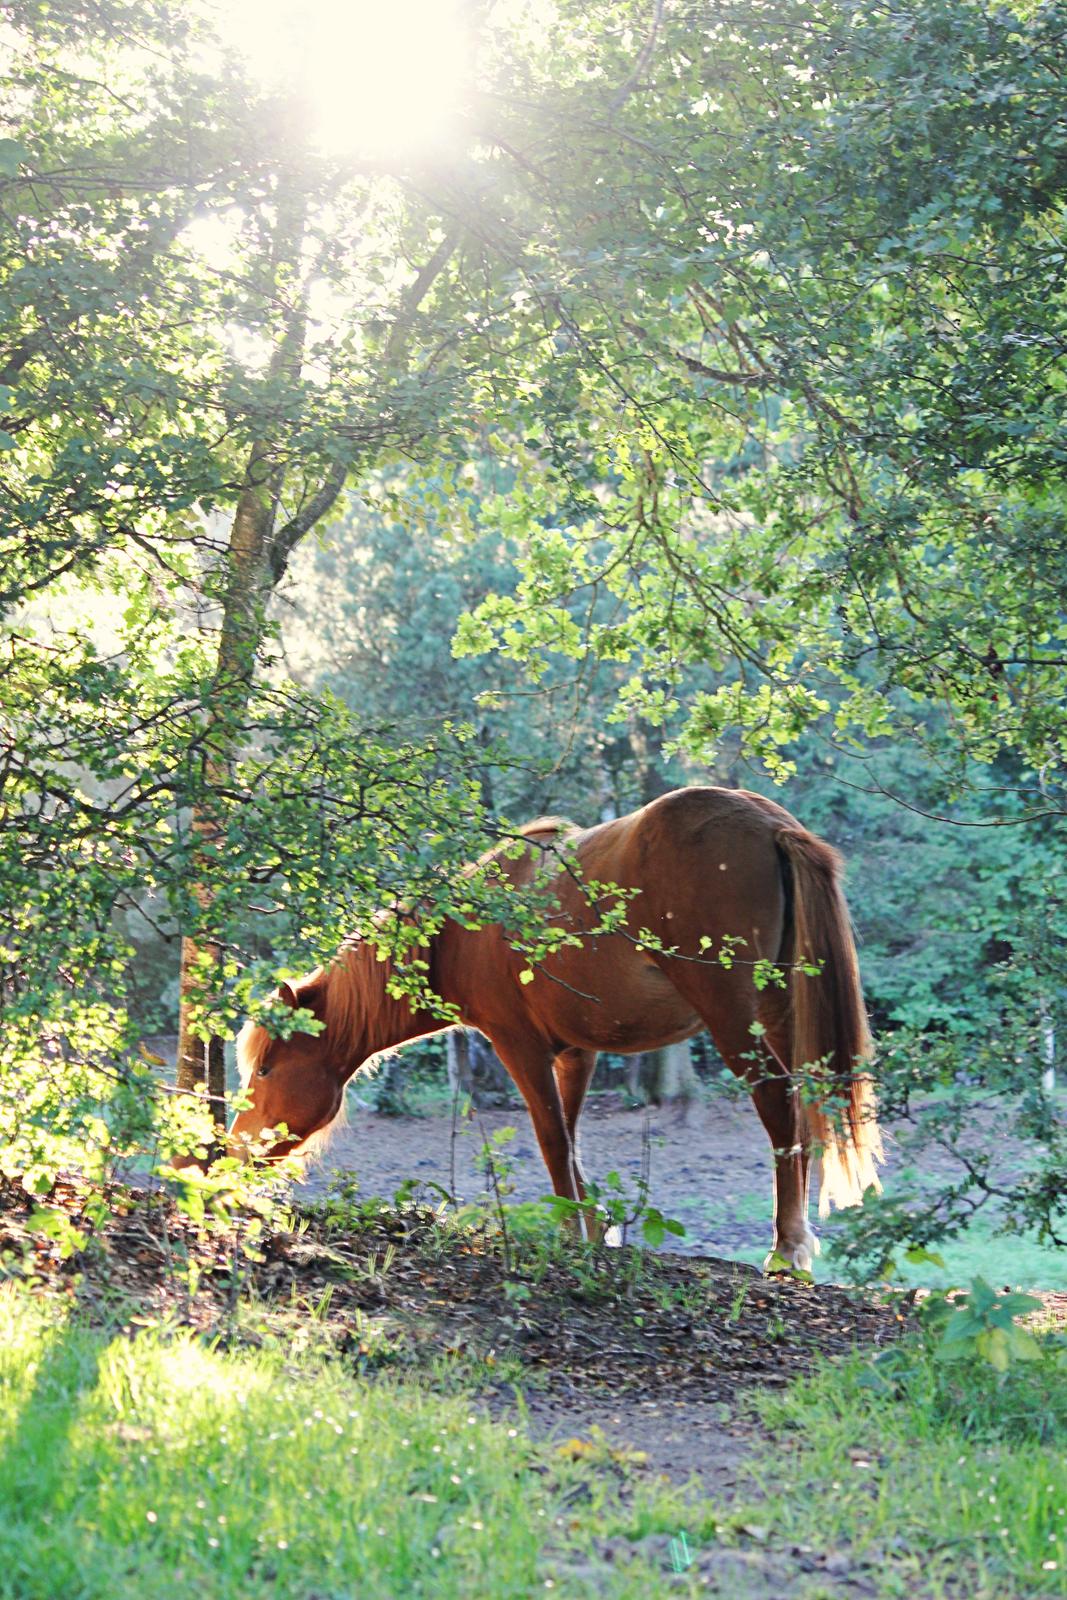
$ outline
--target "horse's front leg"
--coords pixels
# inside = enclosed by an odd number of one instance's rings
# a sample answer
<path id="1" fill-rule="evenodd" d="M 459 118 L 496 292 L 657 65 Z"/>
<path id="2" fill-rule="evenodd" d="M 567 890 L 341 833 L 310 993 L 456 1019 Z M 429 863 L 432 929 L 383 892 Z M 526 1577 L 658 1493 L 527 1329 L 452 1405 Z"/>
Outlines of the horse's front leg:
<path id="1" fill-rule="evenodd" d="M 559 1053 L 555 1060 L 555 1074 L 563 1106 L 564 1115 L 572 1149 L 572 1164 L 577 1192 L 582 1199 L 586 1199 L 586 1185 L 580 1157 L 578 1123 L 588 1088 L 596 1067 L 599 1052 L 573 1047 Z M 586 1236 L 590 1242 L 618 1244 L 620 1231 L 617 1227 L 609 1224 L 601 1207 L 589 1201 L 584 1210 Z"/>
<path id="2" fill-rule="evenodd" d="M 588 1087 L 593 1075 L 597 1060 L 597 1051 L 570 1048 L 557 1054 L 555 1058 L 554 1072 L 562 1104 L 564 1117 L 571 1144 L 571 1156 L 576 1186 L 580 1197 L 585 1197 L 585 1186 L 579 1151 L 578 1123 Z"/>
<path id="3" fill-rule="evenodd" d="M 495 1033 L 491 1041 L 520 1091 L 527 1106 L 555 1195 L 578 1202 L 585 1198 L 576 1166 L 574 1146 L 563 1101 L 553 1068 L 553 1053 L 537 1040 L 523 1037 L 503 1037 Z M 589 1237 L 585 1214 L 579 1211 L 567 1224 L 583 1237 Z"/>

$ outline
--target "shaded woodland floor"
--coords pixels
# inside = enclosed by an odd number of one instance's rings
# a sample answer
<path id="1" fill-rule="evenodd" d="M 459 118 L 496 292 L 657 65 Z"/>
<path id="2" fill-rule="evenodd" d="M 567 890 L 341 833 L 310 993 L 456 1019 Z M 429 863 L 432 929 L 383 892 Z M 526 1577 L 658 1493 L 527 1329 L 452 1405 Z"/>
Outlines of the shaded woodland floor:
<path id="1" fill-rule="evenodd" d="M 748 1098 L 717 1094 L 680 1106 L 632 1108 L 616 1090 L 591 1095 L 581 1122 L 581 1154 L 586 1175 L 596 1180 L 617 1169 L 631 1194 L 647 1161 L 650 1203 L 685 1226 L 685 1236 L 668 1244 L 675 1253 L 716 1256 L 761 1265 L 771 1243 L 771 1162 L 767 1138 Z M 358 1183 L 361 1194 L 391 1197 L 407 1179 L 431 1185 L 425 1196 L 436 1204 L 443 1189 L 469 1202 L 487 1193 L 487 1181 L 478 1161 L 485 1139 L 509 1125 L 517 1131 L 505 1150 L 514 1201 L 532 1201 L 547 1194 L 549 1186 L 527 1113 L 519 1100 L 508 1108 L 487 1110 L 454 1124 L 449 1106 L 438 1105 L 426 1116 L 385 1116 L 361 1104 L 359 1086 L 348 1098 L 348 1121 L 336 1129 L 321 1157 L 311 1164 L 297 1192 L 312 1198 L 322 1193 L 339 1169 Z M 1046 1290 L 1067 1291 L 1067 1263 L 1063 1253 L 1029 1240 L 996 1235 L 997 1213 L 989 1206 L 962 1242 L 942 1246 L 947 1269 L 900 1264 L 905 1284 L 960 1286 L 978 1271 L 993 1281 Z M 913 1129 L 882 1125 L 887 1157 L 883 1175 L 890 1192 L 917 1173 L 920 1186 L 957 1184 L 964 1174 L 960 1163 L 941 1146 L 918 1140 Z M 975 1148 L 994 1154 L 993 1174 L 1002 1176 L 1024 1164 L 1026 1152 L 1004 1136 L 1002 1116 L 990 1108 L 977 1110 L 970 1134 Z M 812 1219 L 826 1249 L 815 1270 L 821 1280 L 840 1276 L 832 1254 L 837 1217 L 821 1221 Z"/>
<path id="2" fill-rule="evenodd" d="M 46 1286 L 68 1294 L 98 1320 L 146 1316 L 254 1338 L 257 1316 L 297 1333 L 303 1324 L 363 1371 L 430 1372 L 442 1361 L 486 1388 L 512 1389 L 517 1375 L 567 1412 L 586 1394 L 608 1408 L 621 1396 L 664 1414 L 682 1400 L 727 1409 L 744 1385 L 780 1386 L 810 1367 L 813 1357 L 884 1344 L 898 1334 L 902 1316 L 876 1295 L 764 1276 L 742 1263 L 626 1248 L 592 1252 L 555 1241 L 512 1239 L 509 1270 L 491 1213 L 482 1225 L 456 1225 L 423 1208 L 382 1209 L 336 1194 L 279 1215 L 259 1232 L 241 1215 L 197 1228 L 164 1191 L 114 1191 L 112 1213 L 77 1256 L 64 1256 L 61 1238 L 34 1225 L 34 1203 L 17 1189 L 0 1188 L 0 1257 Z M 85 1191 L 73 1182 L 60 1185 L 48 1201 L 82 1230 Z"/>

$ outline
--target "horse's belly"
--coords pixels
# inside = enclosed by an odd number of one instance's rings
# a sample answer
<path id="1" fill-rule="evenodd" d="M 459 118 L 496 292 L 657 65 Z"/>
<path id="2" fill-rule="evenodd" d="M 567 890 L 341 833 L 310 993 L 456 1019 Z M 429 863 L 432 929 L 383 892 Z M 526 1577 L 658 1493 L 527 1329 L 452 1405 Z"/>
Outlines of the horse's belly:
<path id="1" fill-rule="evenodd" d="M 554 1032 L 563 1043 L 580 1048 L 630 1053 L 658 1048 L 690 1037 L 701 1030 L 703 1021 L 658 967 L 632 950 L 625 950 L 622 962 L 605 956 L 599 960 L 587 950 L 584 961 L 547 962 L 534 981 L 541 985 L 540 1006 L 550 1010 Z"/>

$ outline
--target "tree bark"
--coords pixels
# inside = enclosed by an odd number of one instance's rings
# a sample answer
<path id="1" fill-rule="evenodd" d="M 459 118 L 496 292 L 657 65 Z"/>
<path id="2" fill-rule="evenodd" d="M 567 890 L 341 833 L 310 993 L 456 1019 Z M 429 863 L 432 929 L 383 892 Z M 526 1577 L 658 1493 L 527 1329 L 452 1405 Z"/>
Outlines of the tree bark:
<path id="1" fill-rule="evenodd" d="M 252 448 L 232 527 L 228 553 L 228 572 L 218 650 L 218 663 L 212 687 L 205 779 L 209 791 L 227 779 L 240 734 L 240 724 L 248 705 L 256 654 L 262 636 L 265 607 L 270 588 L 265 579 L 265 553 L 274 513 L 266 487 L 267 449 L 262 442 Z M 221 1039 L 202 1037 L 201 999 L 209 990 L 222 953 L 216 943 L 187 934 L 182 937 L 179 995 L 179 1035 L 177 1055 L 177 1087 L 191 1092 L 206 1084 L 216 1126 L 225 1124 L 225 1081 Z M 205 919 L 213 905 L 207 870 L 219 836 L 218 820 L 209 802 L 195 807 L 190 825 L 196 837 L 195 867 L 203 872 L 190 889 Z"/>
<path id="2" fill-rule="evenodd" d="M 205 769 L 206 799 L 195 807 L 190 824 L 196 843 L 191 891 L 205 924 L 211 912 L 210 861 L 219 839 L 219 823 L 209 796 L 229 778 L 250 699 L 256 661 L 265 626 L 266 608 L 273 585 L 269 555 L 282 482 L 271 466 L 271 442 L 262 434 L 251 446 L 230 532 L 216 667 L 210 697 Z M 179 992 L 178 1089 L 189 1092 L 206 1090 L 216 1127 L 223 1128 L 226 1120 L 225 1072 L 222 1038 L 203 1037 L 206 1021 L 199 1009 L 215 985 L 221 950 L 213 940 L 187 933 L 182 938 Z M 264 275 L 264 299 L 279 298 L 283 274 L 292 274 L 297 286 L 268 368 L 267 383 L 300 373 L 306 330 L 304 288 L 298 276 L 307 223 L 305 196 L 292 191 L 279 195 L 277 222 Z"/>
<path id="3" fill-rule="evenodd" d="M 449 1083 L 452 1094 L 468 1095 L 478 1109 L 509 1104 L 511 1099 L 510 1078 L 489 1042 L 476 1030 L 457 1028 L 447 1034 L 447 1060 Z"/>
<path id="4" fill-rule="evenodd" d="M 277 442 L 265 428 L 252 442 L 230 533 L 216 671 L 211 692 L 205 771 L 207 799 L 194 809 L 191 826 L 196 842 L 191 894 L 199 909 L 199 930 L 209 927 L 213 899 L 208 868 L 221 831 L 210 801 L 211 792 L 228 780 L 241 739 L 270 599 L 295 545 L 332 507 L 345 484 L 350 467 L 341 460 L 330 465 L 318 492 L 289 522 L 276 527 L 286 471 L 273 463 Z M 308 232 L 308 197 L 294 185 L 279 189 L 276 222 L 262 276 L 263 306 L 286 305 L 282 326 L 268 369 L 266 384 L 300 376 L 307 337 L 307 275 L 301 264 Z M 219 945 L 202 931 L 182 936 L 177 1084 L 182 1091 L 206 1091 L 217 1127 L 226 1126 L 225 1073 L 221 1037 L 202 1038 L 208 1023 L 199 1009 L 218 985 Z M 441 241 L 415 280 L 401 295 L 398 314 L 382 349 L 383 376 L 397 366 L 418 309 L 450 257 L 456 242 L 451 234 Z"/>
<path id="5" fill-rule="evenodd" d="M 696 1094 L 697 1080 L 688 1040 L 631 1057 L 628 1062 L 627 1087 L 633 1098 L 643 1097 L 653 1104 L 676 1103 L 686 1110 Z"/>
<path id="6" fill-rule="evenodd" d="M 665 777 L 660 764 L 662 759 L 662 731 L 638 716 L 632 716 L 628 726 L 628 738 L 633 758 L 641 804 L 646 805 L 668 791 L 671 785 Z"/>

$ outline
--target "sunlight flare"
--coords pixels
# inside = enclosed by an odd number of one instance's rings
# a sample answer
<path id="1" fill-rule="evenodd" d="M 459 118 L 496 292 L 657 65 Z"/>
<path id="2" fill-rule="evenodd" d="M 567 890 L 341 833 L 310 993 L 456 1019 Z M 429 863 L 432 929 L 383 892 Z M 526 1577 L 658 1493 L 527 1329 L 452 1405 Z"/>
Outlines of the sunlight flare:
<path id="1" fill-rule="evenodd" d="M 298 9 L 277 0 L 222 0 L 217 13 L 221 38 L 243 58 L 254 77 L 266 87 L 290 91 L 304 104 L 314 140 L 327 153 L 377 156 L 433 154 L 455 135 L 460 95 L 467 72 L 471 44 L 464 6 L 457 0 L 391 0 L 387 6 L 365 0 L 313 0 Z"/>

